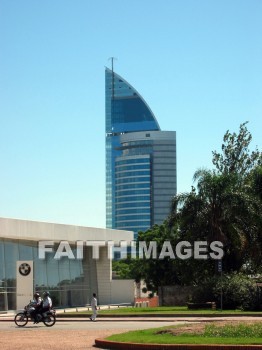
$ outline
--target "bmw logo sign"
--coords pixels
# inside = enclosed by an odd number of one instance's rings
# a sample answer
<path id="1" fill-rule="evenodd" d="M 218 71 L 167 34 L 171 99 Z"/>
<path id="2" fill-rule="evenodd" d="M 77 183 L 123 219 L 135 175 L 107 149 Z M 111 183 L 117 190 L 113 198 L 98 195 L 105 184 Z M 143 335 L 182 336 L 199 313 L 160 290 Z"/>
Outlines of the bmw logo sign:
<path id="1" fill-rule="evenodd" d="M 27 263 L 22 263 L 19 267 L 19 272 L 22 276 L 26 276 L 30 274 L 31 270 L 31 268 L 29 264 Z"/>

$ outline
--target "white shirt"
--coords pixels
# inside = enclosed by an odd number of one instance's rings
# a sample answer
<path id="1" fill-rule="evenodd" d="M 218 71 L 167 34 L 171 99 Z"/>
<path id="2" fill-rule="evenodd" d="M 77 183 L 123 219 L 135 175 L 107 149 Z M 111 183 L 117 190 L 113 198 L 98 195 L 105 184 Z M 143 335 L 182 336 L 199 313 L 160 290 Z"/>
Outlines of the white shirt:
<path id="1" fill-rule="evenodd" d="M 52 301 L 50 297 L 48 295 L 47 297 L 43 299 L 43 307 L 45 308 L 50 307 L 51 309 L 52 305 Z"/>
<path id="2" fill-rule="evenodd" d="M 94 296 L 91 300 L 91 305 L 92 309 L 96 309 L 97 307 L 97 300 Z"/>
<path id="3" fill-rule="evenodd" d="M 33 306 L 39 306 L 41 304 L 42 300 L 42 299 L 40 296 L 38 299 L 34 298 L 32 302 Z"/>

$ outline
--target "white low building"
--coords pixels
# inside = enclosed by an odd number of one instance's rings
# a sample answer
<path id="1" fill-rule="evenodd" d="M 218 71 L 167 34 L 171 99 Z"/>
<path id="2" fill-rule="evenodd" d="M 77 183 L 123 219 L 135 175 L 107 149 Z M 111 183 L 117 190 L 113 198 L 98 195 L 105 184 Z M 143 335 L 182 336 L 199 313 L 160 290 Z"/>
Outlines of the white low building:
<path id="1" fill-rule="evenodd" d="M 14 310 L 22 307 L 31 299 L 35 290 L 41 294 L 45 291 L 49 291 L 56 307 L 62 307 L 79 306 L 89 304 L 92 294 L 97 293 L 99 304 L 110 304 L 116 302 L 113 294 L 111 259 L 109 253 L 110 245 L 117 247 L 121 241 L 126 241 L 128 246 L 133 239 L 133 232 L 121 230 L 96 228 L 50 223 L 4 218 L 0 218 L 0 310 Z"/>

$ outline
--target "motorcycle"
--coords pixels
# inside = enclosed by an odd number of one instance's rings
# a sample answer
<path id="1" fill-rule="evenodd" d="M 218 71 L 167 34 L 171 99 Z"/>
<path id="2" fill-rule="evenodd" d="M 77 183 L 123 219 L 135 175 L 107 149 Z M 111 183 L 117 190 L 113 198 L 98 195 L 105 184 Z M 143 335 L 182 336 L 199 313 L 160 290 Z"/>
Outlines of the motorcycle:
<path id="1" fill-rule="evenodd" d="M 19 327 L 24 327 L 29 321 L 30 320 L 34 321 L 31 317 L 31 313 L 34 309 L 34 307 L 31 302 L 30 304 L 26 305 L 23 312 L 18 312 L 15 317 L 14 320 L 15 324 Z M 56 322 L 56 311 L 53 309 L 49 309 L 51 310 L 47 311 L 42 314 L 38 314 L 36 315 L 37 319 L 37 324 L 38 322 L 42 322 L 46 325 L 45 326 L 49 327 L 53 326 Z"/>

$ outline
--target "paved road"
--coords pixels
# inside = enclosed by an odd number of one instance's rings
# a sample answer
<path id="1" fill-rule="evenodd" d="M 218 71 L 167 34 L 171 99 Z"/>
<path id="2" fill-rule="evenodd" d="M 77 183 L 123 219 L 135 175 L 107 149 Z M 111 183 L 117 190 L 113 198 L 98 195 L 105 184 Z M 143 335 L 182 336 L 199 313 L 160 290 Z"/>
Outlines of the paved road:
<path id="1" fill-rule="evenodd" d="M 56 324 L 50 328 L 41 323 L 34 326 L 31 322 L 26 326 L 22 328 L 17 327 L 11 318 L 0 318 L 0 334 L 0 350 L 75 350 L 92 349 L 95 338 L 102 338 L 114 334 L 121 333 L 126 331 L 159 327 L 184 323 L 191 322 L 217 321 L 234 320 L 244 321 L 248 319 L 249 321 L 253 320 L 262 321 L 261 317 L 226 317 L 206 318 L 200 317 L 170 318 L 123 318 L 113 319 L 107 318 L 102 318 L 97 320 L 97 322 L 92 322 L 88 319 L 58 319 Z"/>
<path id="2" fill-rule="evenodd" d="M 58 319 L 56 324 L 52 327 L 46 327 L 42 322 L 34 325 L 31 321 L 24 327 L 17 327 L 14 322 L 0 322 L 0 329 L 1 333 L 5 330 L 16 332 L 16 333 L 24 330 L 25 329 L 31 329 L 32 331 L 39 330 L 43 330 L 48 332 L 55 330 L 66 330 L 70 331 L 77 330 L 92 330 L 94 331 L 101 330 L 120 329 L 118 330 L 127 329 L 134 330 L 152 328 L 165 326 L 170 325 L 185 323 L 185 321 L 163 320 L 145 320 L 141 318 L 140 320 L 112 320 L 108 319 L 104 320 L 99 318 L 96 322 L 92 322 L 89 320 L 81 320 L 77 321 L 73 320 L 60 320 Z"/>
<path id="3" fill-rule="evenodd" d="M 13 322 L 0 322 L 0 350 L 6 350 L 69 350 L 92 349 L 95 338 L 102 338 L 112 334 L 120 333 L 131 330 L 144 329 L 164 326 L 168 325 L 181 323 L 181 321 L 144 321 L 134 320 L 117 321 L 107 319 L 109 320 L 98 320 L 97 322 L 85 321 L 58 321 L 53 327 L 49 328 L 42 323 L 35 325 L 28 323 L 28 325 L 22 328 L 17 327 Z"/>

